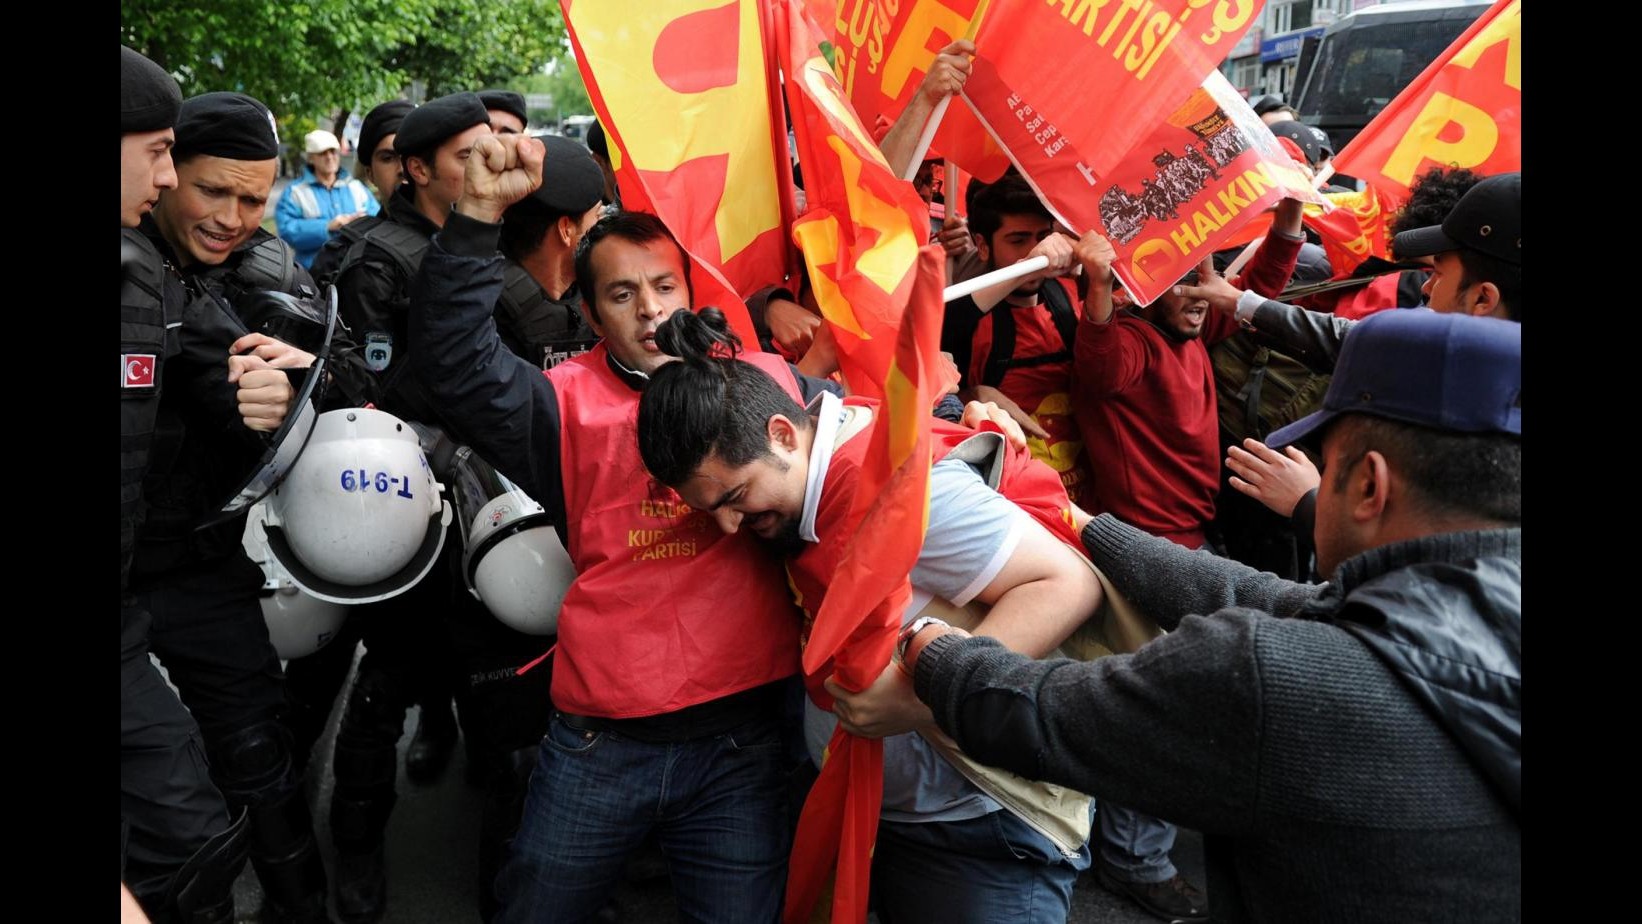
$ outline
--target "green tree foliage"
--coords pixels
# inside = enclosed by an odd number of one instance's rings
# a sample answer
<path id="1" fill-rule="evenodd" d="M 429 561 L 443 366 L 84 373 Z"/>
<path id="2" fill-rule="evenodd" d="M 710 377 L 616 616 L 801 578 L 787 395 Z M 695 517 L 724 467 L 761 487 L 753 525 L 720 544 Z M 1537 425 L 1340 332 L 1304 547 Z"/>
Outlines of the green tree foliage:
<path id="1" fill-rule="evenodd" d="M 537 73 L 522 81 L 515 82 L 514 87 L 527 94 L 545 94 L 552 98 L 552 106 L 546 110 L 530 110 L 532 125 L 559 120 L 572 115 L 592 115 L 594 111 L 581 75 L 567 48 L 565 54 L 554 61 L 545 72 Z"/>
<path id="2" fill-rule="evenodd" d="M 431 95 L 503 84 L 537 71 L 564 48 L 564 28 L 557 0 L 235 0 L 121 0 L 121 40 L 178 76 L 187 95 L 216 90 L 235 90 L 260 98 L 282 117 L 350 110 L 398 95 L 415 80 Z"/>

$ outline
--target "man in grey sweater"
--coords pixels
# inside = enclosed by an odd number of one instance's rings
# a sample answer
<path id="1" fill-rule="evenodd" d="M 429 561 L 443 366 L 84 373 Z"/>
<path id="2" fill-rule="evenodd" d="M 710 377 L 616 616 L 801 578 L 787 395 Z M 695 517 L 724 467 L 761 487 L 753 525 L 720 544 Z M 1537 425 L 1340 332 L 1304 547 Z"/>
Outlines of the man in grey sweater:
<path id="1" fill-rule="evenodd" d="M 1521 326 L 1511 322 L 1418 310 L 1377 313 L 1352 328 L 1322 410 L 1272 435 L 1274 445 L 1320 439 L 1325 468 L 1315 531 L 1320 570 L 1333 576 L 1324 586 L 1298 584 L 1149 536 L 1104 515 L 1084 526 L 1083 544 L 1119 592 L 1171 631 L 1134 654 L 1086 662 L 1029 660 L 959 630 L 931 625 L 904 642 L 902 656 L 941 727 L 976 759 L 1126 804 L 1203 832 L 1215 921 L 1513 921 L 1521 918 Z"/>

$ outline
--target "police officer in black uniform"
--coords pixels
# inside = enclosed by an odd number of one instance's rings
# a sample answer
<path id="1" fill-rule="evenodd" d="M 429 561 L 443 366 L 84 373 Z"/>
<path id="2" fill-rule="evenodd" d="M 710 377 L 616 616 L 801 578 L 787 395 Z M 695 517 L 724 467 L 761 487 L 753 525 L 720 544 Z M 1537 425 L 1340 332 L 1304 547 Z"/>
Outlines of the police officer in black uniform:
<path id="1" fill-rule="evenodd" d="M 212 774 L 231 806 L 249 814 L 249 854 L 266 897 L 264 921 L 325 921 L 326 880 L 299 774 L 293 770 L 281 666 L 269 639 L 259 600 L 265 576 L 242 548 L 245 514 L 201 528 L 259 465 L 269 444 L 239 428 L 225 430 L 218 415 L 202 414 L 199 405 L 169 391 L 161 402 L 155 453 L 143 487 L 151 508 L 138 536 L 131 590 L 154 617 L 150 643 L 197 720 L 206 741 Z M 288 310 L 275 329 L 290 337 L 306 328 L 309 349 L 318 349 L 326 329 L 310 277 L 298 266 L 288 245 L 259 228 L 277 169 L 278 144 L 271 113 L 258 101 L 238 93 L 207 93 L 183 102 L 176 128 L 177 189 L 165 192 L 142 229 L 188 294 L 179 336 L 193 356 L 268 363 L 299 381 L 313 361 L 312 353 L 250 329 L 246 321 Z M 373 379 L 358 360 L 335 363 L 334 393 L 364 401 Z"/>
<path id="2" fill-rule="evenodd" d="M 453 534 L 445 542 L 445 556 L 415 587 L 391 599 L 355 607 L 349 622 L 359 621 L 366 650 L 336 738 L 333 764 L 336 782 L 330 816 L 333 842 L 337 848 L 336 897 L 338 913 L 348 922 L 379 921 L 386 907 L 385 829 L 396 799 L 397 747 L 408 708 L 428 692 L 429 678 L 451 680 L 456 673 L 443 629 L 448 609 L 479 606 L 456 580 L 461 539 Z M 430 101 L 405 114 L 394 139 L 404 164 L 405 182 L 389 197 L 378 222 L 348 248 L 337 276 L 340 318 L 363 343 L 366 361 L 378 377 L 378 407 L 404 420 L 440 428 L 441 420 L 407 364 L 409 290 L 432 234 L 439 228 L 462 189 L 466 153 L 477 136 L 490 133 L 490 115 L 475 93 L 457 93 Z M 429 453 L 437 474 L 439 454 Z"/>
<path id="3" fill-rule="evenodd" d="M 515 354 L 547 369 L 591 348 L 598 338 L 581 313 L 582 296 L 575 278 L 574 255 L 577 244 L 603 212 L 603 173 L 586 148 L 564 137 L 545 136 L 544 180 L 540 188 L 506 209 L 499 244 L 504 257 L 504 291 L 494 316 L 503 343 Z"/>
<path id="4" fill-rule="evenodd" d="M 160 253 L 135 228 L 163 190 L 177 185 L 171 157 L 173 129 L 182 100 L 176 82 L 154 63 L 123 45 L 121 49 L 121 380 L 121 878 L 154 921 L 229 922 L 234 916 L 232 885 L 246 861 L 246 813 L 233 814 L 210 776 L 199 727 L 149 659 L 150 615 L 129 588 L 129 572 L 144 511 L 143 484 L 149 468 L 162 396 L 188 394 L 199 371 L 178 358 L 179 343 L 167 337 L 168 321 L 182 317 L 183 290 L 166 271 Z"/>

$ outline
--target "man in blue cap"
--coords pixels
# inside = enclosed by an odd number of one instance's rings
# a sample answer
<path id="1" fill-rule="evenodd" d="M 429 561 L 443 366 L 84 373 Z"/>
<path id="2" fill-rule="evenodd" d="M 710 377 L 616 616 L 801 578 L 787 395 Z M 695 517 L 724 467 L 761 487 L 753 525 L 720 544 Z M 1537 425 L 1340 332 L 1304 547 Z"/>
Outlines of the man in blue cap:
<path id="1" fill-rule="evenodd" d="M 1133 806 L 1203 832 L 1212 911 L 1216 920 L 1519 920 L 1521 916 L 1521 324 L 1416 309 L 1375 314 L 1351 328 L 1321 410 L 1272 434 L 1271 444 L 1310 443 L 1325 461 L 1314 535 L 1323 585 L 1298 584 L 1147 535 L 1104 514 L 1083 526 L 1082 543 L 1116 590 L 1171 632 L 1135 653 L 1091 662 L 1035 662 L 949 627 L 930 626 L 903 642 L 903 658 L 941 727 L 978 760 Z"/>

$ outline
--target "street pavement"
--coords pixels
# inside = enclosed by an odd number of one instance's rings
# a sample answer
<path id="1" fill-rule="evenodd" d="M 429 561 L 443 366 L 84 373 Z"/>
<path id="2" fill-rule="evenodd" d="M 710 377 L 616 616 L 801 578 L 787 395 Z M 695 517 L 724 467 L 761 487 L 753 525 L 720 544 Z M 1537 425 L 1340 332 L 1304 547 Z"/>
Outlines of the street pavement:
<path id="1" fill-rule="evenodd" d="M 405 775 L 403 758 L 416 725 L 417 709 L 410 710 L 399 746 L 398 799 L 387 830 L 388 908 L 383 924 L 474 924 L 478 922 L 476 857 L 482 799 L 480 792 L 464 782 L 465 754 L 459 745 L 441 779 L 431 784 L 411 783 Z M 1081 877 L 1075 889 L 1068 921 L 1075 924 L 1157 924 L 1157 920 L 1127 899 L 1111 894 L 1099 885 L 1092 870 Z M 631 924 L 671 924 L 679 919 L 665 874 L 644 882 L 623 884 L 616 896 L 616 921 Z M 308 785 L 309 802 L 327 870 L 334 870 L 334 855 L 329 840 L 328 807 L 334 780 L 329 756 L 342 709 L 337 708 L 317 748 Z M 1193 883 L 1204 884 L 1201 839 L 1195 832 L 1182 830 L 1172 854 L 1176 864 Z M 249 864 L 235 887 L 238 923 L 260 923 L 261 889 Z"/>

